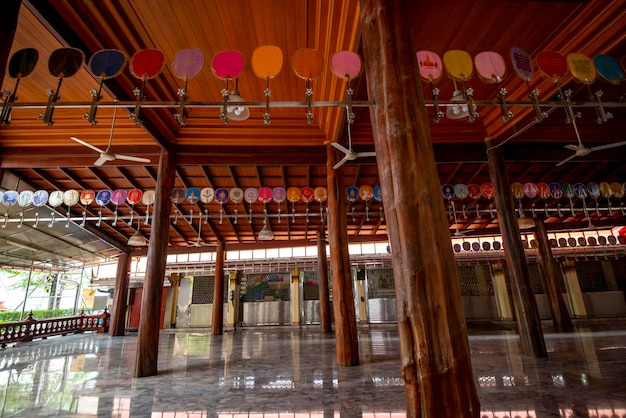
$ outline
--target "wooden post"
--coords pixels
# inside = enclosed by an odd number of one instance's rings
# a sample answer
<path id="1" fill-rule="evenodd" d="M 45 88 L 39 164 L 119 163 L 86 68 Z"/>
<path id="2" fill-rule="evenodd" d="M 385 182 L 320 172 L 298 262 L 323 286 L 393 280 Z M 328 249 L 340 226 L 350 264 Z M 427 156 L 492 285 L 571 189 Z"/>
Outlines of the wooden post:
<path id="1" fill-rule="evenodd" d="M 480 406 L 473 378 L 467 330 L 463 314 L 458 276 L 430 136 L 428 118 L 416 64 L 405 0 L 361 0 L 361 20 L 363 45 L 369 97 L 376 105 L 370 108 L 376 156 L 392 256 L 400 346 L 401 368 L 407 403 L 407 417 L 479 417 Z"/>
<path id="2" fill-rule="evenodd" d="M 501 149 L 495 146 L 495 142 L 491 139 L 486 140 L 488 162 L 490 177 L 495 189 L 495 199 L 500 229 L 502 235 L 505 259 L 507 265 L 517 326 L 521 341 L 523 353 L 528 356 L 541 357 L 546 357 L 547 353 L 535 296 L 530 281 L 530 275 L 524 250 L 521 240 L 518 219 L 515 213 L 513 199 Z"/>
<path id="3" fill-rule="evenodd" d="M 169 236 L 171 202 L 170 197 L 175 181 L 175 160 L 173 151 L 161 150 L 157 179 L 156 198 L 152 220 L 151 232 L 147 258 L 147 263 L 142 300 L 140 324 L 138 329 L 136 362 L 134 377 L 143 377 L 157 375 L 158 352 L 161 302 L 162 297 Z"/>
<path id="4" fill-rule="evenodd" d="M 548 301 L 552 317 L 554 328 L 556 332 L 572 332 L 574 328 L 571 318 L 560 290 L 559 279 L 559 272 L 556 265 L 548 239 L 543 219 L 539 218 L 535 218 L 536 231 L 535 236 L 537 244 L 537 256 L 542 275 L 543 285 Z"/>
<path id="5" fill-rule="evenodd" d="M 327 146 L 328 209 L 328 222 L 333 300 L 336 346 L 336 354 L 337 364 L 341 366 L 359 365 L 358 341 L 352 282 L 347 236 L 347 218 L 346 207 L 343 201 L 343 168 L 336 170 L 332 168 L 335 162 L 334 148 Z"/>
<path id="6" fill-rule="evenodd" d="M 223 313 L 224 305 L 224 275 L 225 253 L 225 243 L 223 239 L 219 239 L 216 253 L 216 257 L 213 294 L 212 330 L 212 335 L 221 335 L 223 332 L 223 325 L 224 317 Z"/>
<path id="7" fill-rule="evenodd" d="M 180 285 L 181 273 L 171 273 L 169 279 L 171 286 L 171 306 L 172 304 L 170 315 L 170 328 L 175 329 L 177 325 L 178 309 L 178 298 L 180 289 Z"/>
<path id="8" fill-rule="evenodd" d="M 121 253 L 118 258 L 118 262 L 116 274 L 116 282 L 114 290 L 113 304 L 111 312 L 111 323 L 109 329 L 109 335 L 114 336 L 125 336 L 126 315 L 129 281 L 129 267 L 131 258 L 128 253 Z"/>
<path id="9" fill-rule="evenodd" d="M 326 243 L 324 237 L 323 226 L 317 233 L 318 265 L 318 277 L 319 299 L 320 323 L 322 333 L 331 333 L 332 329 L 330 305 L 328 277 L 328 269 L 326 251 Z"/>

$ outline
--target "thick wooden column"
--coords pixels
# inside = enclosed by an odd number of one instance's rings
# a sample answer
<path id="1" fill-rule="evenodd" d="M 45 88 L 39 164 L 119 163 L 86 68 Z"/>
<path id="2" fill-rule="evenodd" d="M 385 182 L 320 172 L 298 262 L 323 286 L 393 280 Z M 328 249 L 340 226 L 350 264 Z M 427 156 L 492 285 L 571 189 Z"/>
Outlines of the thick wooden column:
<path id="1" fill-rule="evenodd" d="M 491 139 L 486 140 L 488 162 L 490 177 L 495 189 L 495 200 L 499 224 L 502 236 L 506 263 L 511 287 L 513 303 L 518 331 L 521 340 L 522 350 L 525 355 L 537 357 L 546 357 L 547 353 L 535 296 L 532 288 L 527 261 L 521 240 L 518 219 L 515 213 L 513 199 L 501 149 L 495 146 L 495 142 Z"/>
<path id="2" fill-rule="evenodd" d="M 334 148 L 327 146 L 328 212 L 328 223 L 333 300 L 336 346 L 336 354 L 337 364 L 341 366 L 351 366 L 359 364 L 358 342 L 357 330 L 349 255 L 348 251 L 347 228 L 347 216 L 346 207 L 343 200 L 344 193 L 343 180 L 343 168 L 336 170 L 332 168 L 335 163 Z"/>
<path id="3" fill-rule="evenodd" d="M 326 244 L 324 236 L 323 226 L 317 233 L 318 266 L 318 279 L 319 299 L 320 321 L 321 329 L 322 333 L 332 333 L 332 328 L 328 279 L 328 268 L 326 252 Z"/>
<path id="4" fill-rule="evenodd" d="M 224 281 L 225 249 L 225 243 L 223 239 L 219 239 L 216 254 L 216 259 L 214 280 L 213 299 L 212 326 L 212 335 L 221 335 L 223 332 L 223 327 L 224 317 L 223 312 L 224 306 Z"/>
<path id="5" fill-rule="evenodd" d="M 536 231 L 534 235 L 537 243 L 537 256 L 542 275 L 543 285 L 548 301 L 552 317 L 554 328 L 556 332 L 572 332 L 574 328 L 572 321 L 560 289 L 559 280 L 560 271 L 557 268 L 552 252 L 546 232 L 544 220 L 541 218 L 535 218 Z"/>
<path id="6" fill-rule="evenodd" d="M 404 381 L 407 404 L 407 417 L 479 417 L 480 407 L 473 377 L 467 333 L 462 307 L 459 283 L 429 130 L 429 123 L 410 34 L 410 23 L 407 19 L 406 0 L 361 0 L 361 20 L 364 55 L 369 97 L 376 105 L 370 108 L 378 169 L 390 243 L 396 294 L 396 308 L 399 332 L 402 377 Z"/>
<path id="7" fill-rule="evenodd" d="M 147 267 L 145 275 L 141 311 L 141 316 L 138 331 L 136 364 L 134 377 L 140 377 L 152 376 L 157 374 L 160 316 L 161 304 L 169 238 L 171 202 L 170 197 L 175 181 L 175 157 L 174 152 L 162 150 L 160 157 L 157 178 L 156 194 L 147 259 Z"/>
<path id="8" fill-rule="evenodd" d="M 109 335 L 114 336 L 125 336 L 125 329 L 127 302 L 129 283 L 129 274 L 131 258 L 128 253 L 119 254 L 116 275 L 116 282 L 114 290 L 113 305 L 111 310 L 111 314 L 109 330 Z"/>

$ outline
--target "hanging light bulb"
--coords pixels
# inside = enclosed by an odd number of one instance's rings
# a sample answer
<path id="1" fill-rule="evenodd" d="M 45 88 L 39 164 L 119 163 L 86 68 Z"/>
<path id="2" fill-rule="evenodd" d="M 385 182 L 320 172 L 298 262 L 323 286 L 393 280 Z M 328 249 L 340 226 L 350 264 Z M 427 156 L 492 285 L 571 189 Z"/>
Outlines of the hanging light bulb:
<path id="1" fill-rule="evenodd" d="M 148 243 L 147 242 L 146 238 L 141 233 L 139 227 L 139 219 L 138 217 L 137 228 L 135 232 L 129 239 L 127 243 L 128 246 L 132 246 L 137 247 L 144 246 Z"/>
<path id="2" fill-rule="evenodd" d="M 469 116 L 469 111 L 468 107 L 466 103 L 460 103 L 457 105 L 447 105 L 446 114 L 447 119 L 461 119 Z M 463 94 L 463 90 L 455 90 L 451 99 L 453 101 L 463 102 L 466 100 Z"/>
<path id="3" fill-rule="evenodd" d="M 229 120 L 241 121 L 249 118 L 250 112 L 248 108 L 244 106 L 239 106 L 236 105 L 232 106 L 227 106 L 227 115 Z M 238 79 L 236 79 L 235 84 L 235 89 L 231 91 L 230 95 L 228 97 L 228 103 L 239 103 L 246 102 L 246 100 L 240 96 L 238 89 Z"/>
<path id="4" fill-rule="evenodd" d="M 274 235 L 270 228 L 269 223 L 267 217 L 265 217 L 264 224 L 263 228 L 261 230 L 258 235 L 258 240 L 263 241 L 269 240 L 273 240 L 274 239 Z"/>

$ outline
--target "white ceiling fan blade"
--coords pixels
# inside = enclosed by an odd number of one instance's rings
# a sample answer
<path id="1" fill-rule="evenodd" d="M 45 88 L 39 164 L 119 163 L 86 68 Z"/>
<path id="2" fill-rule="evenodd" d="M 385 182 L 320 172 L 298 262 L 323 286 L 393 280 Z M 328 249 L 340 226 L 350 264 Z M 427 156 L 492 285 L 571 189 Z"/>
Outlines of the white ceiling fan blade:
<path id="1" fill-rule="evenodd" d="M 105 151 L 98 148 L 78 138 L 74 137 L 70 137 L 70 139 L 74 140 L 76 142 L 93 150 L 101 154 L 105 152 Z"/>
<path id="2" fill-rule="evenodd" d="M 376 156 L 376 153 L 374 152 L 360 152 L 356 154 L 358 158 L 359 157 L 371 157 Z"/>
<path id="3" fill-rule="evenodd" d="M 345 157 L 333 166 L 333 169 L 337 169 L 347 162 L 349 159 L 347 154 Z"/>
<path id="4" fill-rule="evenodd" d="M 580 148 L 579 147 L 578 145 L 568 144 L 569 145 L 565 145 L 564 148 L 571 150 L 576 151 Z"/>
<path id="5" fill-rule="evenodd" d="M 103 153 L 101 153 L 99 158 L 92 164 L 95 166 L 101 166 L 105 163 L 109 161 L 111 161 L 115 158 L 109 154 Z"/>
<path id="6" fill-rule="evenodd" d="M 336 142 L 332 142 L 329 144 L 345 154 L 349 153 L 349 150 L 340 144 Z"/>
<path id="7" fill-rule="evenodd" d="M 626 145 L 626 141 L 622 141 L 620 142 L 602 145 L 594 147 L 591 147 L 590 150 L 593 151 L 607 149 L 621 146 Z"/>
<path id="8" fill-rule="evenodd" d="M 556 166 L 560 166 L 576 157 L 578 155 L 574 154 L 572 155 L 564 160 L 563 160 L 556 165 Z"/>
<path id="9" fill-rule="evenodd" d="M 139 157 L 130 156 L 126 155 L 114 154 L 114 158 L 117 159 L 136 162 L 150 163 L 151 161 L 150 159 Z"/>

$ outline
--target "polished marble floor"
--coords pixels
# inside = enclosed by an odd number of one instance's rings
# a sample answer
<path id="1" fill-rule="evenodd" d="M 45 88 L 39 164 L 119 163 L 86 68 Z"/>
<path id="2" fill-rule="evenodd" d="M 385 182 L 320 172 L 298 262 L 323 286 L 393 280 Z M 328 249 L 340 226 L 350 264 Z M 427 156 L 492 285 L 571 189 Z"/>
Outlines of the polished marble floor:
<path id="1" fill-rule="evenodd" d="M 248 328 L 213 337 L 208 329 L 168 330 L 160 334 L 159 375 L 140 379 L 132 378 L 138 339 L 135 334 L 113 338 L 99 333 L 57 337 L 6 348 L 0 352 L 0 416 L 29 417 L 153 417 L 157 418 L 246 417 L 405 417 L 404 390 L 399 371 L 398 333 L 394 324 L 359 328 L 359 350 L 361 365 L 353 367 L 336 366 L 333 335 L 321 335 L 317 326 Z M 491 324 L 470 324 L 469 328 L 474 374 L 481 402 L 481 418 L 529 418 L 564 417 L 626 418 L 626 319 L 578 323 L 576 333 L 556 334 L 544 323 L 545 340 L 550 357 L 537 359 L 521 356 L 519 339 L 510 327 Z"/>

